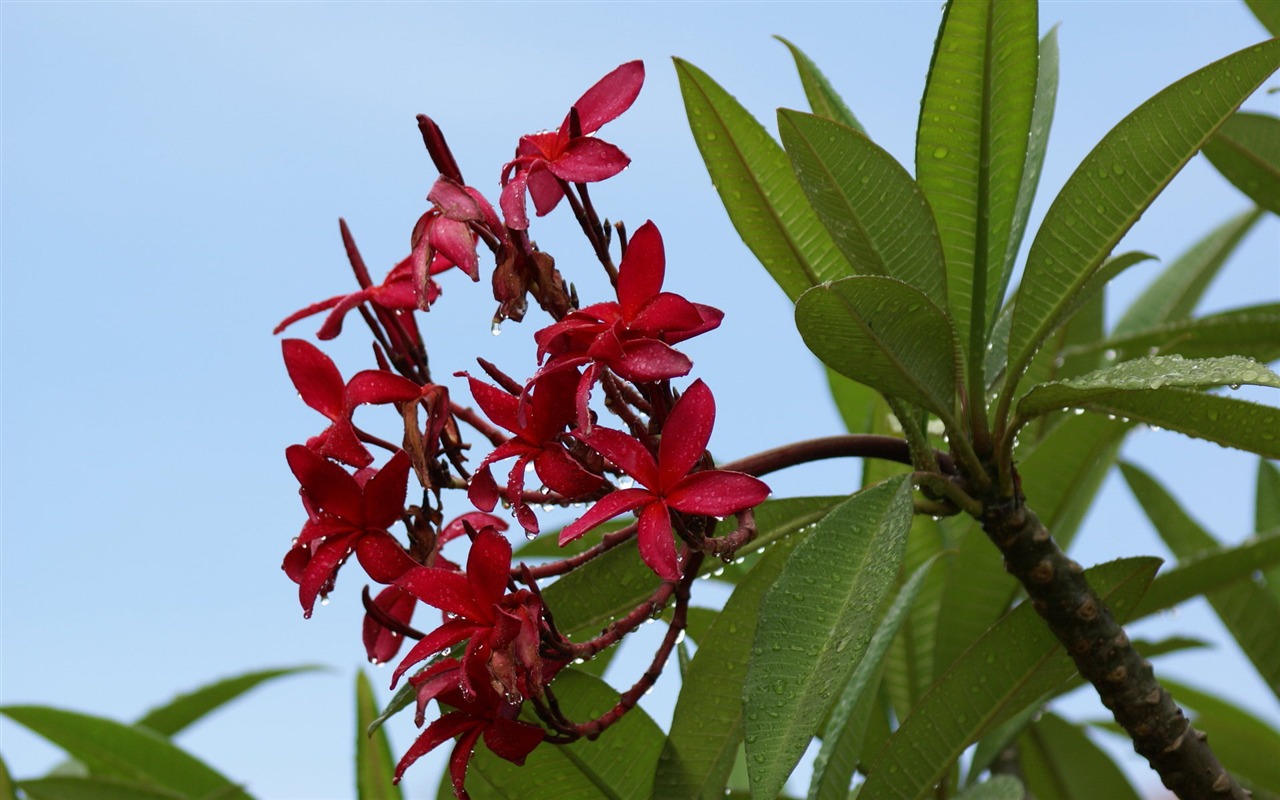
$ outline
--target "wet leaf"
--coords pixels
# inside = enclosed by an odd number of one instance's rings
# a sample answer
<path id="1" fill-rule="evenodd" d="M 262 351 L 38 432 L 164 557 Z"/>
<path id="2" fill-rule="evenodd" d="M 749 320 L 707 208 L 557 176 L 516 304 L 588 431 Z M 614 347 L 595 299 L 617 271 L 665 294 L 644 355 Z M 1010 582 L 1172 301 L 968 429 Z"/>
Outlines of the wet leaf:
<path id="1" fill-rule="evenodd" d="M 395 764 L 385 730 L 379 727 L 371 731 L 371 726 L 378 713 L 378 704 L 369 680 L 363 671 L 356 671 L 356 745 L 355 764 L 357 799 L 362 800 L 399 800 L 403 796 L 399 786 L 393 782 Z"/>
<path id="2" fill-rule="evenodd" d="M 773 37 L 787 47 L 792 55 L 811 111 L 815 114 L 840 123 L 865 134 L 866 132 L 842 99 L 835 91 L 828 80 L 808 56 L 790 41 L 780 36 Z"/>
<path id="3" fill-rule="evenodd" d="M 1202 152 L 1218 171 L 1259 206 L 1280 215 L 1280 119 L 1269 115 L 1239 111 L 1230 118 L 1204 146 Z"/>
<path id="4" fill-rule="evenodd" d="M 1088 739 L 1081 726 L 1072 724 L 1051 713 L 1046 713 L 1028 727 L 1019 740 L 1019 752 L 1027 788 L 1037 800 L 1139 800 L 1139 796 L 1112 759 Z"/>

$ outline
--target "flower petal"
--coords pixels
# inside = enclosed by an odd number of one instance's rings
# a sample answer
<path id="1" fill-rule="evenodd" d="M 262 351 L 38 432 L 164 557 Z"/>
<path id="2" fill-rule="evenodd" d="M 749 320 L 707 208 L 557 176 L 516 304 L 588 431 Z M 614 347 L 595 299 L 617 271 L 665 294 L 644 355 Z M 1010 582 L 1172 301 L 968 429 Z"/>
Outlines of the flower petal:
<path id="1" fill-rule="evenodd" d="M 582 435 L 575 432 L 574 436 L 584 442 L 642 485 L 650 489 L 657 490 L 660 485 L 658 467 L 652 456 L 642 443 L 628 434 L 616 430 L 596 427 L 588 435 Z"/>
<path id="2" fill-rule="evenodd" d="M 518 413 L 519 399 L 503 390 L 481 381 L 463 372 L 468 379 L 471 394 L 486 416 L 496 424 L 513 433 L 518 433 L 521 427 L 518 421 Z"/>
<path id="3" fill-rule="evenodd" d="M 638 314 L 629 319 L 626 329 L 632 333 L 661 340 L 668 343 L 690 338 L 691 335 L 681 335 L 684 331 L 701 329 L 707 323 L 700 309 L 709 307 L 701 307 L 689 301 L 680 295 L 668 291 L 649 296 Z"/>
<path id="4" fill-rule="evenodd" d="M 476 744 L 485 727 L 478 722 L 475 727 L 465 732 L 459 739 L 450 756 L 449 769 L 451 781 L 457 800 L 471 800 L 465 789 L 465 779 L 471 757 L 473 756 Z"/>
<path id="5" fill-rule="evenodd" d="M 362 493 L 355 479 L 339 466 L 325 459 L 302 445 L 293 445 L 286 449 L 286 457 L 292 471 L 318 512 L 326 512 L 347 520 L 361 520 L 363 515 Z"/>
<path id="6" fill-rule="evenodd" d="M 361 518 L 367 528 L 384 529 L 391 527 L 401 516 L 404 511 L 410 462 L 408 454 L 400 449 L 392 457 L 364 486 L 363 495 L 364 512 Z"/>
<path id="7" fill-rule="evenodd" d="M 573 499 L 589 493 L 600 486 L 603 478 L 590 472 L 564 450 L 555 446 L 545 448 L 534 461 L 536 473 L 546 486 L 566 498 Z"/>
<path id="8" fill-rule="evenodd" d="M 655 339 L 635 339 L 622 343 L 622 352 L 609 362 L 614 371 L 626 379 L 641 383 L 658 381 L 686 375 L 692 370 L 692 362 L 687 356 L 664 343 Z"/>
<path id="9" fill-rule="evenodd" d="M 597 501 L 581 518 L 562 529 L 558 542 L 561 547 L 578 538 L 589 530 L 614 517 L 654 501 L 654 496 L 648 491 L 633 488 L 615 491 Z"/>
<path id="10" fill-rule="evenodd" d="M 305 404 L 332 420 L 344 418 L 346 410 L 343 379 L 335 363 L 325 354 L 312 344 L 301 339 L 284 339 L 281 344 L 287 372 Z"/>
<path id="11" fill-rule="evenodd" d="M 591 134 L 626 111 L 634 103 L 643 85 L 645 74 L 643 61 L 635 60 L 621 65 L 602 78 L 582 95 L 572 106 L 577 109 L 582 133 Z"/>
<path id="12" fill-rule="evenodd" d="M 544 216 L 554 209 L 563 197 L 564 193 L 554 174 L 548 171 L 546 163 L 540 161 L 530 170 L 527 180 L 529 195 L 533 199 L 537 215 Z"/>
<path id="13" fill-rule="evenodd" d="M 409 651 L 393 673 L 392 684 L 393 688 L 404 673 L 412 666 L 435 655 L 472 636 L 480 627 L 467 620 L 454 618 L 427 634 Z"/>
<path id="14" fill-rule="evenodd" d="M 661 294 L 665 268 L 665 257 L 663 241 L 659 231 L 652 221 L 647 221 L 631 235 L 619 267 L 617 286 L 617 295 L 624 319 L 628 321 L 633 320 L 646 304 Z"/>
<path id="15" fill-rule="evenodd" d="M 677 581 L 680 577 L 670 518 L 666 505 L 660 502 L 654 502 L 643 509 L 640 514 L 638 526 L 638 547 L 642 560 L 664 581 Z"/>
<path id="16" fill-rule="evenodd" d="M 344 397 L 345 403 L 349 408 L 362 404 L 383 404 L 395 402 L 407 402 L 417 400 L 421 394 L 421 388 L 412 381 L 399 375 L 382 370 L 364 370 L 353 376 L 346 386 Z"/>
<path id="17" fill-rule="evenodd" d="M 433 220 L 430 226 L 428 239 L 431 246 L 436 252 L 443 255 L 465 272 L 475 281 L 479 278 L 475 236 L 467 224 L 441 216 Z"/>
<path id="18" fill-rule="evenodd" d="M 528 228 L 528 222 L 525 197 L 528 183 L 529 172 L 527 168 L 517 168 L 511 179 L 504 184 L 499 198 L 504 220 L 506 226 L 515 230 L 524 230 Z"/>
<path id="19" fill-rule="evenodd" d="M 475 604 L 485 614 L 484 621 L 491 623 L 494 619 L 493 605 L 498 604 L 506 593 L 513 549 L 507 539 L 490 528 L 484 528 L 477 534 L 469 552 L 466 572 Z"/>
<path id="20" fill-rule="evenodd" d="M 521 766 L 528 755 L 546 737 L 546 731 L 539 726 L 499 717 L 494 720 L 493 724 L 484 730 L 484 743 L 495 755 Z"/>
<path id="21" fill-rule="evenodd" d="M 400 544 L 386 531 L 373 531 L 360 536 L 357 541 L 355 550 L 359 562 L 371 579 L 382 584 L 391 584 L 417 565 Z"/>
<path id="22" fill-rule="evenodd" d="M 715 417 L 715 402 L 710 390 L 700 378 L 690 386 L 674 405 L 665 423 L 659 447 L 658 461 L 661 481 L 664 489 L 669 489 L 686 476 L 703 455 L 710 439 Z"/>
<path id="23" fill-rule="evenodd" d="M 395 657 L 404 641 L 404 636 L 389 629 L 377 621 L 372 615 L 366 614 L 362 628 L 362 637 L 369 660 L 376 664 L 385 664 Z M 388 586 L 373 599 L 373 604 L 387 616 L 406 626 L 410 624 L 417 602 L 413 596 L 398 586 Z"/>
<path id="24" fill-rule="evenodd" d="M 473 622 L 483 621 L 487 618 L 477 607 L 473 598 L 471 586 L 466 576 L 459 572 L 429 567 L 418 567 L 403 575 L 396 583 L 423 602 L 443 611 L 457 615 Z"/>
<path id="25" fill-rule="evenodd" d="M 455 736 L 465 731 L 472 731 L 469 735 L 472 739 L 472 747 L 481 732 L 481 723 L 463 712 L 454 711 L 447 714 L 432 722 L 415 741 L 397 764 L 393 779 L 398 782 L 407 768 L 424 755 Z M 465 777 L 465 764 L 462 772 Z"/>
<path id="26" fill-rule="evenodd" d="M 331 538 L 314 551 L 306 566 L 299 588 L 299 598 L 304 611 L 304 618 L 311 618 L 317 596 L 334 580 L 343 560 L 350 551 L 350 538 L 345 536 Z"/>
<path id="27" fill-rule="evenodd" d="M 467 191 L 467 187 L 448 177 L 441 175 L 437 180 L 428 194 L 426 199 L 438 207 L 443 215 L 452 220 L 461 221 L 484 221 L 483 213 L 475 198 Z"/>
<path id="28" fill-rule="evenodd" d="M 621 173 L 630 163 L 629 157 L 615 145 L 598 139 L 584 137 L 573 140 L 563 154 L 548 164 L 547 168 L 552 175 L 570 183 L 586 183 L 602 181 Z M 549 174 L 546 179 L 534 174 L 530 179 L 530 191 L 540 216 L 549 212 L 564 194 L 558 183 L 553 183 L 557 197 L 544 212 L 535 183 L 545 186 L 547 179 L 554 181 Z"/>
<path id="29" fill-rule="evenodd" d="M 667 493 L 667 501 L 669 506 L 683 513 L 709 515 L 722 517 L 757 505 L 765 500 L 771 491 L 763 481 L 752 476 L 737 472 L 721 470 L 708 470 L 691 475 L 681 481 Z"/>

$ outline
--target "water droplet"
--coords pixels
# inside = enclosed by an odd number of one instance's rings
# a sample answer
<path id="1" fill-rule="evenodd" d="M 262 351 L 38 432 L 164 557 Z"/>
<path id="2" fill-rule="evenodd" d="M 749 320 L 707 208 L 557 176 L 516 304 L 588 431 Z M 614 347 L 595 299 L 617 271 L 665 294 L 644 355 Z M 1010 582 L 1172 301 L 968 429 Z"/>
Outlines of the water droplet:
<path id="1" fill-rule="evenodd" d="M 492 336 L 499 336 L 501 332 L 501 322 L 496 320 L 492 322 L 490 331 Z"/>
<path id="2" fill-rule="evenodd" d="M 937 159 L 942 159 L 946 158 L 949 154 L 949 149 L 944 146 L 938 146 L 933 152 L 933 156 Z"/>
<path id="3" fill-rule="evenodd" d="M 1119 163 L 1115 163 L 1112 167 L 1112 172 L 1116 175 L 1122 175 L 1125 173 L 1125 169 L 1123 165 Z"/>

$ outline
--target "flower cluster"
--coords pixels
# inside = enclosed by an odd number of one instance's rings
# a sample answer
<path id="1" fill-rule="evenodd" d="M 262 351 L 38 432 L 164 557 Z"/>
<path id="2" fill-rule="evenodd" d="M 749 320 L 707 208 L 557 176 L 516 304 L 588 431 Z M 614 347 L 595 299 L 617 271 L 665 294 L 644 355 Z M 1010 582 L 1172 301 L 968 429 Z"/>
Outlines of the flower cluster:
<path id="1" fill-rule="evenodd" d="M 416 723 L 421 727 L 433 699 L 443 710 L 403 755 L 395 776 L 424 754 L 456 737 L 449 769 L 456 795 L 464 799 L 467 767 L 479 742 L 505 760 L 520 764 L 535 747 L 597 736 L 630 709 L 660 672 L 684 624 L 690 585 L 707 554 L 726 557 L 755 534 L 751 512 L 770 492 L 756 476 L 716 468 L 707 449 L 716 415 L 712 391 L 699 379 L 680 390 L 672 381 L 690 375 L 694 363 L 675 346 L 720 325 L 721 311 L 663 290 L 666 258 L 659 227 L 647 221 L 631 235 L 601 223 L 585 185 L 617 176 L 630 163 L 624 152 L 594 135 L 633 104 L 644 81 L 643 65 L 632 61 L 607 74 L 576 101 L 557 130 L 524 135 L 500 173 L 500 214 L 478 190 L 466 184 L 438 126 L 425 116 L 418 121 L 429 154 L 441 173 L 411 234 L 409 254 L 375 285 L 344 222 L 340 231 L 359 289 L 308 306 L 284 319 L 276 331 L 327 311 L 316 337 L 325 341 L 341 334 L 346 316 L 356 311 L 372 332 L 375 366 L 345 380 L 334 361 L 306 340 L 283 340 L 285 367 L 302 400 L 329 423 L 318 435 L 285 451 L 308 517 L 282 564 L 308 617 L 353 554 L 368 578 L 383 587 L 374 596 L 366 589 L 363 637 L 369 660 L 383 664 L 397 657 L 406 638 L 417 640 L 393 671 L 393 686 L 406 676 L 417 699 Z M 432 377 L 416 314 L 427 310 L 442 297 L 436 276 L 454 267 L 478 282 L 484 249 L 493 256 L 494 321 L 523 319 L 530 297 L 552 320 L 534 334 L 538 365 L 522 383 L 480 358 L 487 380 L 459 371 L 477 408 L 461 405 Z M 656 577 L 653 594 L 592 639 L 572 641 L 556 625 L 538 584 L 582 567 L 609 549 L 631 543 Z M 574 722 L 560 713 L 553 684 L 557 672 L 616 643 L 675 598 L 668 634 L 645 675 L 601 718 Z M 541 217 L 567 200 L 615 292 L 615 298 L 581 307 L 550 258 L 529 239 L 528 197 Z M 559 536 L 562 547 L 608 520 L 631 511 L 639 520 L 562 559 L 533 566 L 514 562 L 498 506 L 507 507 L 530 539 L 542 530 L 536 509 L 587 507 Z M 357 425 L 355 413 L 367 405 L 393 407 L 404 431 L 400 442 L 387 441 Z M 410 625 L 420 604 L 438 610 L 440 623 L 424 633 Z M 471 540 L 464 567 L 444 557 L 443 546 L 462 537 Z M 447 523 L 444 505 L 464 492 L 469 508 Z M 467 430 L 493 446 L 474 464 Z M 717 537 L 716 524 L 734 514 L 735 531 Z M 530 471 L 543 484 L 535 491 L 525 484 Z"/>

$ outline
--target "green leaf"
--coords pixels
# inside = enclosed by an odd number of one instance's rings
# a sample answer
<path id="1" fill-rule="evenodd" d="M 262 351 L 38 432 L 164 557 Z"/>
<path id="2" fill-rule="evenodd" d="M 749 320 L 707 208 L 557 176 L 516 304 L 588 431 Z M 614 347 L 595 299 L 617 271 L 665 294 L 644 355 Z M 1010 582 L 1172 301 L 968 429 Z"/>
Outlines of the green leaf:
<path id="1" fill-rule="evenodd" d="M 1082 405 L 1086 410 L 1167 429 L 1274 459 L 1280 457 L 1280 409 L 1213 394 L 1171 387 L 1165 387 L 1157 391 L 1121 393 L 1090 401 Z"/>
<path id="2" fill-rule="evenodd" d="M 1185 570 L 1197 593 L 1204 592 L 1213 608 L 1272 691 L 1280 698 L 1280 640 L 1275 636 L 1280 627 L 1280 599 L 1266 587 L 1258 585 L 1252 577 L 1255 571 L 1274 567 L 1280 563 L 1280 535 L 1261 536 L 1238 547 L 1224 549 L 1216 539 L 1191 519 L 1172 496 L 1146 472 L 1131 464 L 1121 464 L 1122 474 L 1165 543 L 1178 558 L 1180 570 Z M 1143 602 L 1160 603 L 1164 587 L 1154 587 Z"/>
<path id="3" fill-rule="evenodd" d="M 810 202 L 842 253 L 858 274 L 894 277 L 920 290 L 940 308 L 947 309 L 946 269 L 938 229 L 924 195 L 906 170 L 890 154 L 853 129 L 821 117 L 783 109 L 778 112 L 779 132 L 797 177 Z"/>
<path id="4" fill-rule="evenodd" d="M 1113 329 L 1112 336 L 1122 336 L 1189 318 L 1203 294 L 1226 260 L 1264 213 L 1258 209 L 1252 209 L 1227 221 L 1212 231 L 1166 268 L 1129 307 Z"/>
<path id="5" fill-rule="evenodd" d="M 212 768 L 153 731 L 79 713 L 38 706 L 7 706 L 0 709 L 0 713 L 56 745 L 87 766 L 93 777 L 114 778 L 197 797 L 218 793 L 229 800 L 248 800 L 249 796 Z"/>
<path id="6" fill-rule="evenodd" d="M 356 680 L 356 787 L 358 800 L 399 800 L 403 796 L 399 787 L 393 781 L 395 763 L 385 729 L 379 728 L 371 730 L 371 726 L 378 713 L 378 706 L 371 684 L 363 671 L 357 671 Z"/>
<path id="7" fill-rule="evenodd" d="M 988 781 L 972 786 L 957 796 L 955 800 L 1022 800 L 1025 795 L 1023 784 L 1016 778 L 1008 775 L 991 777 Z"/>
<path id="8" fill-rule="evenodd" d="M 555 798 L 559 800 L 650 800 L 653 790 L 653 776 L 665 738 L 661 730 L 641 708 L 634 708 L 612 725 L 595 741 L 581 740 L 566 746 L 542 745 L 531 752 L 523 766 L 517 766 L 498 757 L 484 747 L 477 748 L 468 776 L 467 787 L 474 800 L 501 799 Z M 560 672 L 553 684 L 561 709 L 569 719 L 580 722 L 599 716 L 614 707 L 618 701 L 618 691 L 596 678 L 571 669 Z"/>
<path id="9" fill-rule="evenodd" d="M 1219 172 L 1259 206 L 1280 215 L 1280 119 L 1264 114 L 1237 112 L 1222 127 L 1203 147 L 1203 153 Z"/>
<path id="10" fill-rule="evenodd" d="M 1280 376 L 1253 360 L 1239 356 L 1232 356 L 1204 359 L 1187 359 L 1177 355 L 1138 358 L 1092 372 L 1076 378 L 1034 386 L 1020 400 L 1017 407 L 1018 417 L 1027 420 L 1057 410 L 1085 405 L 1135 393 L 1156 396 L 1161 388 L 1201 389 L 1248 384 L 1280 388 Z"/>
<path id="11" fill-rule="evenodd" d="M 252 672 L 218 681 L 177 697 L 170 702 L 149 711 L 135 723 L 165 736 L 171 736 L 185 729 L 209 713 L 265 682 L 276 678 L 325 669 L 314 664 L 295 667 L 271 669 Z"/>
<path id="12" fill-rule="evenodd" d="M 48 777 L 41 779 L 21 781 L 18 785 L 30 800 L 195 800 L 194 796 L 177 793 L 147 785 L 107 778 L 91 777 Z"/>
<path id="13" fill-rule="evenodd" d="M 1049 333 L 1059 325 L 1076 292 L 1086 285 L 1125 233 L 1188 160 L 1233 112 L 1280 64 L 1280 40 L 1252 46 L 1201 69 L 1158 93 L 1114 127 L 1080 164 L 1049 209 L 1031 247 L 1024 277 L 1018 291 L 1009 339 L 1009 363 L 1001 399 L 1007 404 L 1028 362 Z"/>
<path id="14" fill-rule="evenodd" d="M 1188 706 L 1195 712 L 1191 719 L 1197 729 L 1208 731 L 1214 751 L 1223 765 L 1231 772 L 1245 777 L 1251 783 L 1268 788 L 1280 787 L 1280 760 L 1275 757 L 1280 751 L 1280 734 L 1271 726 L 1244 710 L 1224 700 L 1175 681 L 1163 678 L 1162 682 L 1180 705 Z"/>
<path id="15" fill-rule="evenodd" d="M 1112 759 L 1087 738 L 1081 727 L 1070 723 L 1053 714 L 1046 713 L 1030 726 L 1019 740 L 1019 751 L 1027 788 L 1038 800 L 1138 800 L 1139 796 Z"/>
<path id="16" fill-rule="evenodd" d="M 877 611 L 894 581 L 904 550 L 913 512 L 911 483 L 904 475 L 862 491 L 832 510 L 795 550 L 775 584 L 763 597 L 744 693 L 747 764 L 755 796 L 772 797 L 778 794 L 840 691 L 848 681 L 870 639 Z"/>
<path id="17" fill-rule="evenodd" d="M 700 69 L 680 59 L 674 60 L 691 130 L 711 178 L 739 235 L 792 301 L 814 284 L 854 274 L 807 202 L 783 150 L 765 129 L 730 95 Z"/>
<path id="18" fill-rule="evenodd" d="M 904 584 L 882 618 L 863 655 L 830 715 L 829 721 L 823 733 L 822 745 L 815 762 L 808 795 L 808 800 L 845 800 L 864 745 L 866 729 L 877 700 L 876 688 L 879 684 L 885 667 L 885 655 L 916 601 L 925 579 L 936 560 L 936 556 L 918 568 Z"/>
<path id="19" fill-rule="evenodd" d="M 865 130 L 823 74 L 809 57 L 790 41 L 780 36 L 773 37 L 786 46 L 791 52 L 808 102 L 813 113 L 828 119 L 833 120 L 865 134 Z"/>
<path id="20" fill-rule="evenodd" d="M 802 536 L 792 536 L 769 549 L 736 588 L 704 638 L 682 682 L 671 725 L 654 780 L 654 797 L 666 800 L 709 800 L 721 798 L 743 739 L 743 688 L 747 672 L 742 666 L 749 660 L 762 596 L 775 581 Z"/>
<path id="21" fill-rule="evenodd" d="M 1245 0 L 1246 4 L 1257 18 L 1272 36 L 1280 37 L 1280 5 L 1272 0 Z"/>
<path id="22" fill-rule="evenodd" d="M 1202 553 L 1183 560 L 1175 567 L 1160 575 L 1152 584 L 1137 613 L 1140 618 L 1168 608 L 1203 594 L 1215 593 L 1240 586 L 1240 582 L 1248 580 L 1254 571 L 1280 563 L 1280 541 L 1275 530 L 1239 546 Z M 1275 627 L 1268 622 L 1266 629 L 1274 637 Z M 1274 664 L 1275 656 L 1271 653 L 1267 659 Z M 1271 611 L 1267 614 L 1274 619 L 1275 612 Z"/>
<path id="23" fill-rule="evenodd" d="M 926 796 L 972 741 L 1060 685 L 1076 672 L 1074 666 L 1028 602 L 1015 608 L 970 647 L 935 684 L 897 729 L 869 769 L 869 777 L 862 790 L 863 795 L 881 800 L 918 800 Z M 1089 582 L 1121 620 L 1127 619 L 1158 567 L 1159 559 L 1137 558 L 1111 562 L 1087 571 Z"/>
<path id="24" fill-rule="evenodd" d="M 1027 153 L 1037 87 L 1038 27 L 1036 3 L 989 0 L 952 0 L 946 6 L 921 106 L 916 146 L 916 177 L 935 213 L 945 255 L 949 306 L 962 347 L 969 353 L 973 370 L 981 367 L 987 335 L 995 319 Z"/>
<path id="25" fill-rule="evenodd" d="M 1190 358 L 1204 358 L 1231 355 L 1241 355 L 1264 363 L 1280 359 L 1280 304 L 1271 303 L 1235 309 L 1196 319 L 1183 319 L 1069 348 L 1066 352 L 1067 357 L 1104 353 L 1111 359 L 1123 361 L 1142 355 L 1179 355 Z"/>
<path id="26" fill-rule="evenodd" d="M 16 790 L 12 779 L 5 762 L 2 756 L 0 756 L 0 800 L 17 800 Z"/>
<path id="27" fill-rule="evenodd" d="M 879 276 L 859 276 L 812 288 L 796 304 L 796 324 L 808 348 L 832 369 L 880 391 L 927 408 L 945 422 L 955 419 L 952 414 L 957 378 L 957 355 L 954 332 L 947 316 L 920 291 L 900 281 Z"/>
<path id="28" fill-rule="evenodd" d="M 1255 531 L 1262 531 L 1280 527 L 1280 468 L 1262 458 L 1259 462 L 1256 487 L 1255 510 Z"/>
<path id="29" fill-rule="evenodd" d="M 1035 96 L 1025 162 L 1010 235 L 1001 275 L 997 297 L 1003 298 L 1014 270 L 1033 202 L 1037 191 L 1055 110 L 1059 75 L 1058 25 L 1054 25 L 1040 41 Z M 991 348 L 1000 354 L 1001 366 L 1006 355 L 1006 346 Z M 988 372 L 988 380 L 994 377 L 995 372 Z"/>

